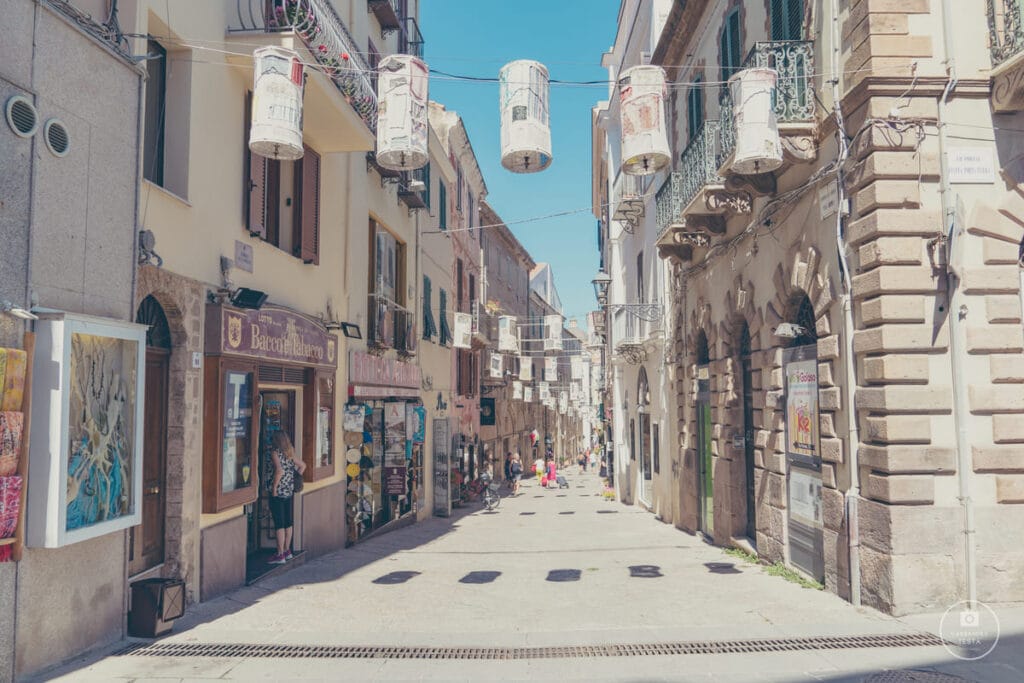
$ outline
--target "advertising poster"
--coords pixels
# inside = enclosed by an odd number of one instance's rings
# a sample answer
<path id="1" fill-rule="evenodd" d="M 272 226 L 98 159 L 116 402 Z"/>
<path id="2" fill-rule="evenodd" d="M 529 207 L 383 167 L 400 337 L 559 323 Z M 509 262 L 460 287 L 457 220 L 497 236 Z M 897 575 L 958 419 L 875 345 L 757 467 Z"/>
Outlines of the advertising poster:
<path id="1" fill-rule="evenodd" d="M 817 362 L 816 353 L 810 358 L 800 358 L 805 354 L 791 353 L 784 353 L 784 374 L 786 402 L 786 450 L 788 458 L 816 467 L 820 468 L 818 390 Z M 787 349 L 786 352 L 801 351 L 809 347 L 801 347 L 801 349 Z"/>

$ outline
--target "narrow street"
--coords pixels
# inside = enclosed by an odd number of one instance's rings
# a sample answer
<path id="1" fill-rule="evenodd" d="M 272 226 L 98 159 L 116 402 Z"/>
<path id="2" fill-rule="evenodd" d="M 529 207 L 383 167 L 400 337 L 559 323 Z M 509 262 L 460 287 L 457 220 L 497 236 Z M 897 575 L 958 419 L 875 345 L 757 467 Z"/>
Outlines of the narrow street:
<path id="1" fill-rule="evenodd" d="M 447 520 L 435 518 L 374 538 L 189 610 L 169 637 L 96 660 L 80 660 L 58 672 L 57 680 L 358 680 L 379 679 L 486 680 L 490 679 L 657 680 L 863 680 L 870 671 L 938 667 L 973 680 L 1012 680 L 993 656 L 974 666 L 958 663 L 941 647 L 876 647 L 821 644 L 824 637 L 899 635 L 931 640 L 921 629 L 869 609 L 856 609 L 830 593 L 799 587 L 656 520 L 650 513 L 601 498 L 598 476 L 570 470 L 568 490 L 543 490 L 529 481 L 518 498 L 505 498 L 496 512 L 484 512 L 476 502 Z M 773 652 L 665 655 L 644 653 L 643 646 L 731 641 L 778 641 L 784 638 L 816 638 L 799 648 Z M 275 657 L 241 649 L 228 655 L 211 645 L 283 646 L 288 655 Z M 308 648 L 327 647 L 319 656 L 309 656 Z"/>

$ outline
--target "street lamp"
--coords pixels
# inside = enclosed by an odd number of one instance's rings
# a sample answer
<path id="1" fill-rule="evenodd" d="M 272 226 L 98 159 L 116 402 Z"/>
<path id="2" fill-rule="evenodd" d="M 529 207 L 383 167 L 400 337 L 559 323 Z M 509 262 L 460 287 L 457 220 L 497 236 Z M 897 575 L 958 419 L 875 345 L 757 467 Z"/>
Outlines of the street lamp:
<path id="1" fill-rule="evenodd" d="M 597 300 L 599 304 L 606 300 L 609 286 L 611 282 L 611 277 L 602 268 L 592 282 Z"/>

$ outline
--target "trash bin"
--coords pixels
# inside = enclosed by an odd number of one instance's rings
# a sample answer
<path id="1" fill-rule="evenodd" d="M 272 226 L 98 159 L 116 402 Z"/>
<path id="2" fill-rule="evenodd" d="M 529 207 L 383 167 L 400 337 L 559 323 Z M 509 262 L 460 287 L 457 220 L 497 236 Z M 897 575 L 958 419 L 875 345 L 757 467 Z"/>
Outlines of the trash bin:
<path id="1" fill-rule="evenodd" d="M 184 580 L 170 578 L 152 578 L 131 583 L 131 608 L 128 615 L 128 634 L 133 637 L 153 638 L 168 633 L 172 630 L 174 620 L 181 617 L 184 613 L 185 595 Z"/>

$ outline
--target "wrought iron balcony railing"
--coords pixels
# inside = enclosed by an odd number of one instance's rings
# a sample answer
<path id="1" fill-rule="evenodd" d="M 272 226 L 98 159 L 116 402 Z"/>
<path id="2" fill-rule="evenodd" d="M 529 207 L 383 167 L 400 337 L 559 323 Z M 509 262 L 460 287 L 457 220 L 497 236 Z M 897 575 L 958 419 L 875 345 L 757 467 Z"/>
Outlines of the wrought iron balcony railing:
<path id="1" fill-rule="evenodd" d="M 382 294 L 372 293 L 368 296 L 368 346 L 381 350 L 396 349 L 400 355 L 410 356 L 415 355 L 418 342 L 415 313 L 398 304 Z"/>
<path id="2" fill-rule="evenodd" d="M 779 74 L 773 104 L 777 120 L 780 124 L 814 121 L 816 111 L 813 87 L 813 41 L 772 41 L 755 43 L 743 64 L 743 68 L 771 68 Z M 722 87 L 720 97 L 721 147 L 720 160 L 723 164 L 735 149 L 734 109 L 730 91 L 727 85 Z"/>
<path id="3" fill-rule="evenodd" d="M 612 216 L 614 220 L 632 223 L 644 215 L 644 177 L 619 172 L 613 182 L 613 197 Z"/>
<path id="4" fill-rule="evenodd" d="M 370 78 L 370 69 L 355 41 L 329 0 L 235 0 L 238 25 L 228 31 L 263 31 L 268 33 L 293 32 L 300 37 L 316 61 L 371 131 L 376 131 L 377 100 L 376 93 Z"/>
<path id="5" fill-rule="evenodd" d="M 425 41 L 415 18 L 416 17 L 408 16 L 403 19 L 403 23 L 399 48 L 399 52 L 423 58 Z"/>
<path id="6" fill-rule="evenodd" d="M 704 187 L 714 184 L 720 184 L 724 182 L 718 172 L 720 151 L 720 122 L 712 120 L 704 121 L 701 131 L 690 142 L 682 154 L 678 172 L 680 176 L 679 191 L 679 202 L 682 211 L 688 206 Z"/>
<path id="7" fill-rule="evenodd" d="M 680 172 L 671 172 L 656 194 L 656 221 L 659 239 L 669 225 L 676 223 L 681 219 L 682 205 L 681 198 L 682 176 Z"/>
<path id="8" fill-rule="evenodd" d="M 998 66 L 1024 50 L 1024 26 L 1022 26 L 1022 15 L 1021 0 L 987 0 L 991 58 L 994 66 Z"/>

